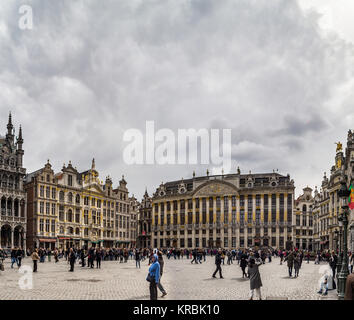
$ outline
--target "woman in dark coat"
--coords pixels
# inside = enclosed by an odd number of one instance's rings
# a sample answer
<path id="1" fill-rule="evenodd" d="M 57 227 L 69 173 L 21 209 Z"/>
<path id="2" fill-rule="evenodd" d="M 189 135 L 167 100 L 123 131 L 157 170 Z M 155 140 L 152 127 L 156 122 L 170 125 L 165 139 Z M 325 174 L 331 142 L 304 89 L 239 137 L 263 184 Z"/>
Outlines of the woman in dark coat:
<path id="1" fill-rule="evenodd" d="M 246 274 L 245 269 L 248 263 L 247 262 L 247 256 L 244 252 L 241 256 L 240 265 L 241 268 L 243 273 L 242 276 L 243 279 L 245 275 L 246 279 L 247 277 L 247 272 Z"/>
<path id="2" fill-rule="evenodd" d="M 295 278 L 299 276 L 299 272 L 301 264 L 301 261 L 300 254 L 296 254 L 295 252 L 294 258 L 294 262 L 293 262 L 294 264 Z"/>
<path id="3" fill-rule="evenodd" d="M 259 267 L 262 263 L 261 261 L 257 261 L 257 263 L 253 258 L 249 260 L 248 268 L 248 272 L 250 279 L 250 300 L 253 300 L 254 292 L 255 291 L 256 291 L 260 301 L 261 299 L 261 292 L 260 287 L 262 287 L 262 283 L 259 271 Z"/>

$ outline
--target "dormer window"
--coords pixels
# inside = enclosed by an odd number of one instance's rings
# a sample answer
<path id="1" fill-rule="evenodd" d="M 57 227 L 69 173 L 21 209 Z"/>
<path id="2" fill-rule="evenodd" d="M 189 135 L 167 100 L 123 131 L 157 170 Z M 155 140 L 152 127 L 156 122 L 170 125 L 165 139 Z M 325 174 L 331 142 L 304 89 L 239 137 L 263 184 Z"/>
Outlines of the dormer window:
<path id="1" fill-rule="evenodd" d="M 73 182 L 72 175 L 68 175 L 68 185 L 71 186 L 73 185 Z"/>

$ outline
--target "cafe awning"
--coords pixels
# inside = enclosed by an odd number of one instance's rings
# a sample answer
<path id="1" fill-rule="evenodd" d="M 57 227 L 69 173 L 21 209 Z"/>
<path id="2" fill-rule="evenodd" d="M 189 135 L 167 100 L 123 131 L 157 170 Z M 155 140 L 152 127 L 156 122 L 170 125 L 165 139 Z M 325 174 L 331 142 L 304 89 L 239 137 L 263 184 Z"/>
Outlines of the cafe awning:
<path id="1" fill-rule="evenodd" d="M 52 239 L 48 238 L 50 239 L 41 238 L 40 237 L 39 242 L 56 242 L 56 239 Z"/>

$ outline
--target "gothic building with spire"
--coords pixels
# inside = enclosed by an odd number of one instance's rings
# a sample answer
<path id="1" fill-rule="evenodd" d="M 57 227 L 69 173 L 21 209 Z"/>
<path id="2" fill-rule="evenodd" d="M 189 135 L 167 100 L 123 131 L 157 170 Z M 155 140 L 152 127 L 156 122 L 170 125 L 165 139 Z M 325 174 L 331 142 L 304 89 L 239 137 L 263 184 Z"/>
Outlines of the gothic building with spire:
<path id="1" fill-rule="evenodd" d="M 0 218 L 1 240 L 0 246 L 4 248 L 19 247 L 25 249 L 26 227 L 26 194 L 24 190 L 23 181 L 27 170 L 23 166 L 23 154 L 24 156 L 22 130 L 20 125 L 18 136 L 15 140 L 15 131 L 12 122 L 11 112 L 8 119 L 7 130 L 5 137 L 0 135 L 0 189 L 1 211 Z"/>

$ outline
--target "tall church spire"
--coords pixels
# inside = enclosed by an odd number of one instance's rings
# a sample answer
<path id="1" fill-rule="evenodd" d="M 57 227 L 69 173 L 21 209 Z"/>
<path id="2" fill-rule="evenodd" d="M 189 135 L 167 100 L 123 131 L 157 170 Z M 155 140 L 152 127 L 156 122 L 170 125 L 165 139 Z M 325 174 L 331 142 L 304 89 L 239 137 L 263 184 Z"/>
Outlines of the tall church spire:
<path id="1" fill-rule="evenodd" d="M 10 111 L 9 113 L 9 117 L 7 126 L 8 132 L 8 134 L 12 134 L 13 125 L 12 124 L 12 116 Z"/>
<path id="2" fill-rule="evenodd" d="M 13 129 L 12 118 L 11 113 L 10 111 L 9 116 L 7 127 L 7 137 L 9 140 L 13 140 L 14 136 L 13 133 Z"/>

